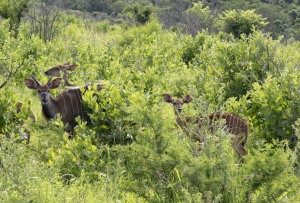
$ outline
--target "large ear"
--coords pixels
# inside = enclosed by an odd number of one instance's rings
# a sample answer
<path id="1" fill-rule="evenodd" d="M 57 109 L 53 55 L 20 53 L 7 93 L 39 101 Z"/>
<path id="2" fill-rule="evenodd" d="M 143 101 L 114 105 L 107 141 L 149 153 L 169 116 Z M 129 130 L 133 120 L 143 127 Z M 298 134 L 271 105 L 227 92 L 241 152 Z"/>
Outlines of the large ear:
<path id="1" fill-rule="evenodd" d="M 69 65 L 71 63 L 69 62 L 64 62 L 63 65 Z"/>
<path id="2" fill-rule="evenodd" d="M 33 89 L 36 90 L 37 86 L 36 82 L 34 80 L 30 79 L 25 79 L 25 83 L 26 85 L 29 89 Z"/>
<path id="3" fill-rule="evenodd" d="M 44 72 L 46 74 L 44 75 L 50 76 L 54 76 L 59 77 L 60 75 L 60 69 L 56 67 L 54 67 Z"/>
<path id="4" fill-rule="evenodd" d="M 74 63 L 75 64 L 69 65 L 67 65 L 68 67 L 67 71 L 68 70 L 74 70 L 78 65 Z"/>
<path id="5" fill-rule="evenodd" d="M 164 100 L 168 103 L 172 103 L 173 101 L 172 97 L 170 96 L 172 95 L 167 94 L 163 94 Z"/>
<path id="6" fill-rule="evenodd" d="M 190 103 L 193 99 L 191 95 L 186 95 L 184 99 L 183 100 L 184 103 Z"/>
<path id="7" fill-rule="evenodd" d="M 53 89 L 58 88 L 62 80 L 62 78 L 56 78 L 50 82 L 49 85 L 50 89 Z"/>

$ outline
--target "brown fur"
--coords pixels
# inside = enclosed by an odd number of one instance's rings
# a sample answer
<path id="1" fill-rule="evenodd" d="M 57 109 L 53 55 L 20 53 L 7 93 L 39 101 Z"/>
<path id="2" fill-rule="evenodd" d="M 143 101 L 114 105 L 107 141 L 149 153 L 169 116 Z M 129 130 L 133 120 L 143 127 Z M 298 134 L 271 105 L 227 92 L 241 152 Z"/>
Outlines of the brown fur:
<path id="1" fill-rule="evenodd" d="M 62 78 L 57 78 L 53 80 L 49 79 L 48 83 L 44 85 L 40 84 L 32 75 L 33 79 L 25 79 L 25 82 L 28 88 L 35 90 L 37 90 L 39 95 L 42 106 L 42 111 L 44 116 L 48 119 L 55 118 L 58 113 L 59 113 L 64 124 L 68 124 L 67 132 L 72 132 L 74 128 L 77 124 L 75 120 L 76 117 L 79 116 L 86 121 L 90 121 L 90 119 L 86 113 L 85 113 L 83 108 L 81 92 L 79 88 L 70 89 L 55 97 L 50 94 L 50 89 L 56 88 L 60 85 Z"/>
<path id="2" fill-rule="evenodd" d="M 46 71 L 45 70 L 45 75 L 49 76 L 53 76 L 60 77 L 60 72 L 63 72 L 63 78 L 65 82 L 64 83 L 65 86 L 75 86 L 69 82 L 68 77 L 67 71 L 73 71 L 78 65 L 74 63 L 75 64 L 70 64 L 69 62 L 65 62 L 65 63 L 58 65 L 57 65 L 50 69 Z"/>
<path id="3" fill-rule="evenodd" d="M 234 114 L 229 113 L 225 113 L 215 112 L 217 113 L 212 113 L 207 116 L 208 123 L 212 132 L 214 131 L 214 123 L 222 119 L 226 120 L 225 121 L 225 125 L 224 127 L 226 131 L 236 136 L 232 140 L 232 144 L 235 150 L 242 156 L 247 155 L 247 150 L 244 148 L 249 136 L 249 127 L 246 121 L 245 121 L 240 117 Z M 191 117 L 182 117 L 180 113 L 182 110 L 182 106 L 184 103 L 188 103 L 192 101 L 192 96 L 188 95 L 182 99 L 174 99 L 168 94 L 163 94 L 164 99 L 167 103 L 171 103 L 173 105 L 176 117 L 176 122 L 178 126 L 182 129 L 188 134 L 187 129 L 188 125 L 195 123 L 201 129 L 204 124 L 204 119 L 206 118 L 201 117 L 194 119 Z M 204 141 L 195 134 L 192 134 L 192 138 L 200 142 Z"/>

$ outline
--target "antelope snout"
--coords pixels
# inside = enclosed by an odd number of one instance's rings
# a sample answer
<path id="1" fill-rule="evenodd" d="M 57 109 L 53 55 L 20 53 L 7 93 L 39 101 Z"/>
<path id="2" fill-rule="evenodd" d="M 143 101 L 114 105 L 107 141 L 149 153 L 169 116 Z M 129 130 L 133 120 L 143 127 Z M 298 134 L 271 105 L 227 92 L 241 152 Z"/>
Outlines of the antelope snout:
<path id="1" fill-rule="evenodd" d="M 46 92 L 42 92 L 41 95 L 41 102 L 44 104 L 46 104 L 48 101 L 47 93 Z"/>

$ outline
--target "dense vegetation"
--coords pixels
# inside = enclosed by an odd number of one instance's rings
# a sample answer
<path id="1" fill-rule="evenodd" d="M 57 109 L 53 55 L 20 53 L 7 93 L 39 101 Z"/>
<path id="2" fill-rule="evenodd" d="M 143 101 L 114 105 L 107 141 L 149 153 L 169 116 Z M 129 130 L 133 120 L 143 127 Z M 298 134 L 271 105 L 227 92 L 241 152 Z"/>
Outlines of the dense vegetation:
<path id="1" fill-rule="evenodd" d="M 297 33 L 291 34 L 296 27 L 289 21 L 288 28 L 280 38 L 277 32 L 266 32 L 268 18 L 251 9 L 244 10 L 241 6 L 254 5 L 270 9 L 283 5 L 299 11 L 299 1 L 244 1 L 211 1 L 199 2 L 190 7 L 192 1 L 176 1 L 178 6 L 168 1 L 151 1 L 151 8 L 148 1 L 138 1 L 130 7 L 124 5 L 122 22 L 113 8 L 119 8 L 123 1 L 75 1 L 91 3 L 84 6 L 102 2 L 106 13 L 112 12 L 106 20 L 96 21 L 76 11 L 63 11 L 49 1 L 39 3 L 23 0 L 13 4 L 9 0 L 0 3 L 1 24 L 0 31 L 0 202 L 242 202 L 300 202 L 300 150 L 298 142 L 300 134 L 300 102 L 299 98 L 300 82 L 300 45 Z M 42 82 L 48 81 L 43 71 L 66 61 L 74 62 L 79 65 L 69 76 L 70 81 L 81 86 L 88 82 L 101 82 L 106 88 L 98 92 L 91 90 L 84 95 L 84 104 L 93 122 L 89 125 L 77 119 L 79 123 L 70 141 L 60 118 L 48 121 L 41 115 L 41 106 L 37 93 L 25 87 L 24 79 L 33 74 Z M 236 113 L 249 122 L 250 136 L 246 147 L 250 153 L 242 158 L 230 147 L 230 135 L 220 129 L 212 134 L 204 128 L 202 134 L 207 139 L 201 148 L 175 125 L 175 116 L 172 107 L 163 101 L 162 93 L 169 93 L 176 97 L 192 94 L 194 98 L 192 103 L 184 107 L 184 114 L 197 116 L 216 111 Z M 161 5 L 169 5 L 168 9 L 185 8 L 183 15 L 190 15 L 189 22 L 176 19 L 179 24 L 163 21 L 169 18 L 156 10 L 166 8 Z M 152 13 L 149 18 L 136 18 L 141 10 Z M 200 24 L 198 30 L 188 30 L 188 22 Z M 68 8 L 93 11 L 80 4 Z M 19 101 L 23 102 L 22 111 L 18 113 L 16 107 Z M 30 117 L 30 110 L 38 116 L 35 123 Z M 51 92 L 56 95 L 64 91 L 65 86 Z M 228 10 L 231 6 L 235 2 L 238 7 L 234 10 Z M 64 1 L 66 6 L 74 1 Z M 281 11 L 283 15 L 289 12 Z"/>
<path id="2" fill-rule="evenodd" d="M 75 1 L 71 0 L 57 0 L 63 8 L 73 9 L 85 12 L 93 13 L 93 17 L 100 19 L 108 19 L 113 22 L 127 22 L 143 24 L 148 20 L 151 14 L 157 15 L 158 19 L 162 23 L 164 27 L 178 29 L 183 32 L 196 35 L 199 30 L 207 29 L 211 32 L 217 32 L 218 28 L 215 20 L 222 12 L 230 10 L 251 10 L 255 9 L 257 13 L 268 19 L 268 25 L 263 29 L 267 32 L 270 32 L 272 37 L 276 38 L 280 36 L 284 36 L 287 39 L 291 38 L 300 39 L 300 1 L 298 0 L 204 0 L 200 1 L 196 0 L 133 0 L 129 1 L 115 0 L 107 0 L 103 1 L 91 0 L 79 0 Z M 188 11 L 195 4 L 202 2 L 203 6 L 208 10 L 205 13 L 201 12 L 196 14 Z"/>

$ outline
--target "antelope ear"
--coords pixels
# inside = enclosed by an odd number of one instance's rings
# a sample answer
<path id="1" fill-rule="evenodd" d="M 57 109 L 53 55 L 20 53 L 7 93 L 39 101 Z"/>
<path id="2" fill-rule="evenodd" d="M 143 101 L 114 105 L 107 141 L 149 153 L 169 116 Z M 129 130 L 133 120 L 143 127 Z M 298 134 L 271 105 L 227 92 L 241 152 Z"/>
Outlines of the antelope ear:
<path id="1" fill-rule="evenodd" d="M 172 97 L 170 96 L 172 95 L 167 94 L 163 94 L 164 100 L 168 103 L 172 103 L 173 101 Z"/>
<path id="2" fill-rule="evenodd" d="M 59 77 L 60 75 L 60 69 L 56 67 L 54 67 L 44 72 L 45 75 L 50 76 L 54 76 Z"/>
<path id="3" fill-rule="evenodd" d="M 183 100 L 184 103 L 190 103 L 193 99 L 191 95 L 186 95 L 186 96 Z"/>
<path id="4" fill-rule="evenodd" d="M 58 88 L 62 80 L 62 78 L 54 78 L 56 79 L 52 80 L 49 86 L 50 86 L 50 89 L 53 89 Z"/>
<path id="5" fill-rule="evenodd" d="M 33 89 L 36 90 L 37 86 L 36 82 L 34 80 L 30 79 L 25 79 L 25 83 L 26 85 L 29 89 Z"/>
<path id="6" fill-rule="evenodd" d="M 79 65 L 75 64 L 71 64 L 73 65 L 68 65 L 68 69 L 66 70 L 73 70 Z"/>

